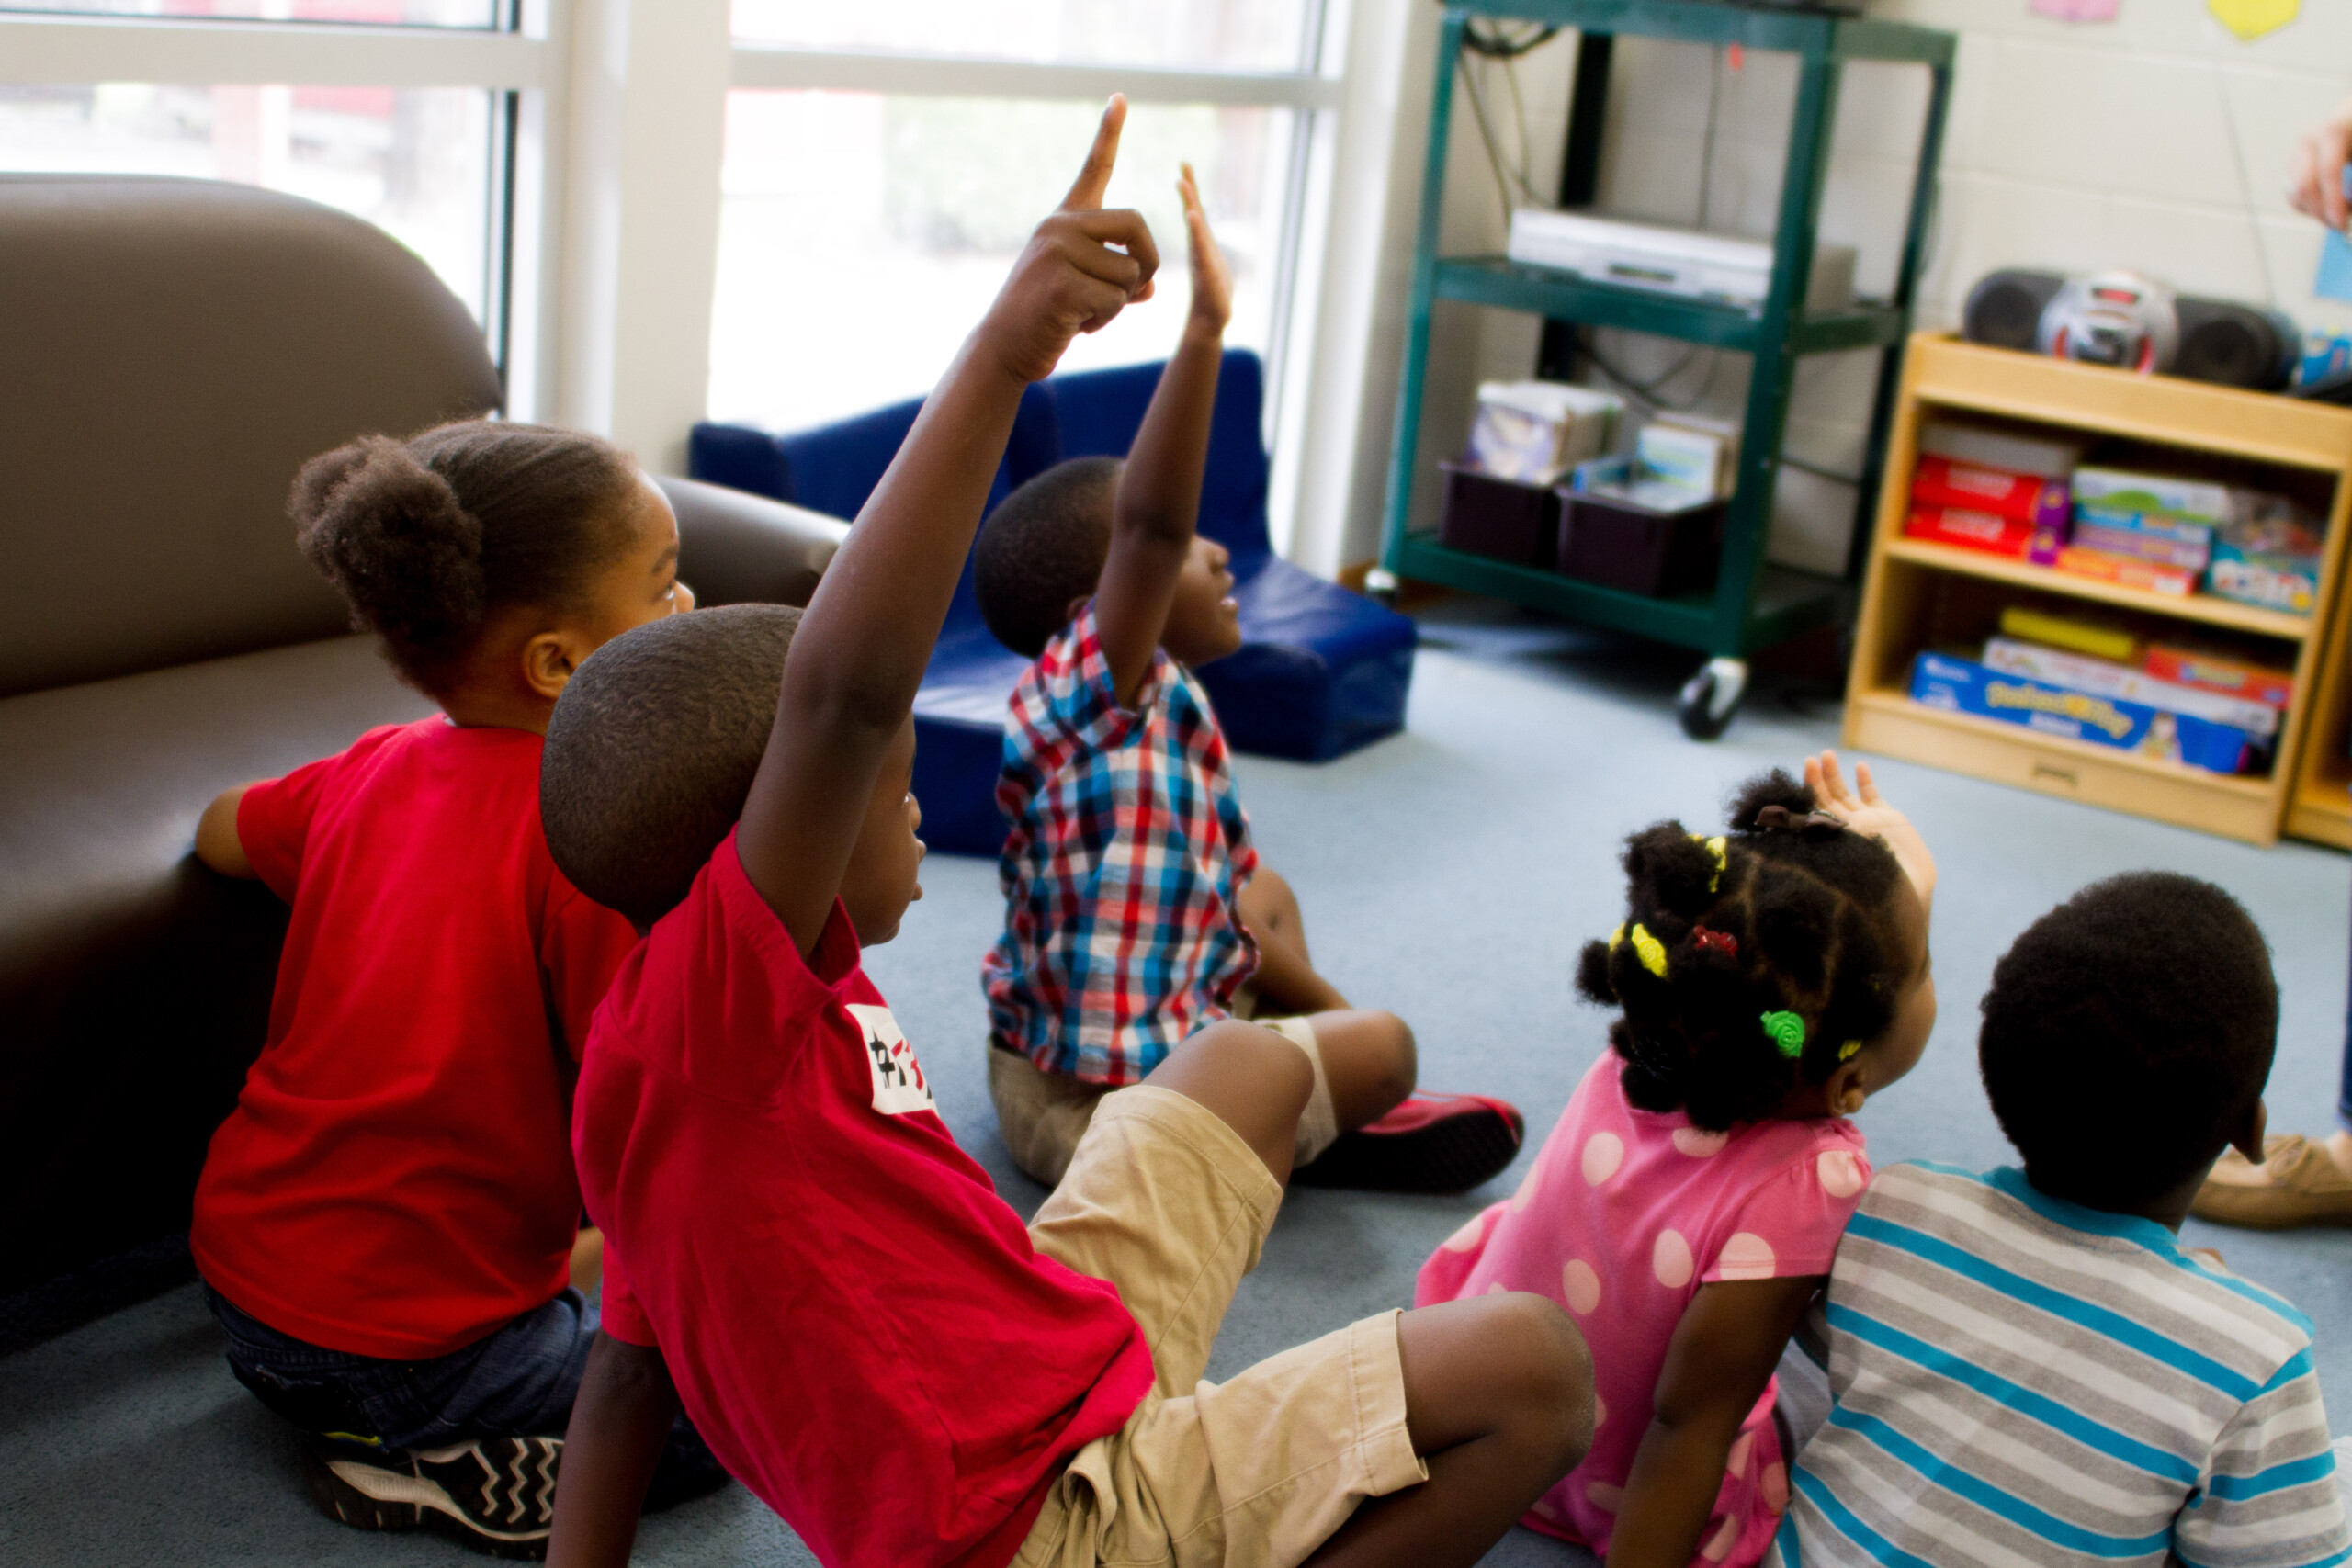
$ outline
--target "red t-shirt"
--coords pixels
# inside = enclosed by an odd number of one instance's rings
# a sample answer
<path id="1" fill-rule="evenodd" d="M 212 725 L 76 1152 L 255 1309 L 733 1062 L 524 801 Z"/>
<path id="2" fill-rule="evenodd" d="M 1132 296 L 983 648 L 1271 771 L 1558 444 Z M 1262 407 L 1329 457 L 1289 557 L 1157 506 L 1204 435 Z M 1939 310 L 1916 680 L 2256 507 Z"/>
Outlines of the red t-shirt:
<path id="1" fill-rule="evenodd" d="M 1124 1424 L 1154 1380 L 1147 1343 L 1113 1288 L 1035 1253 L 1025 1227 L 939 1120 L 919 1063 L 861 965 L 854 931 L 836 906 L 810 964 L 743 873 L 731 835 L 674 908 L 623 965 L 597 1018 L 579 1084 L 573 1136 L 586 1202 L 628 1272 L 606 1274 L 605 1328 L 619 1337 L 661 1347 L 688 1414 L 720 1461 L 784 1517 L 828 1568 L 1001 1568 L 1018 1550 L 1068 1455 Z"/>
<path id="2" fill-rule="evenodd" d="M 581 1208 L 566 1129 L 565 1082 L 611 975 L 638 938 L 626 919 L 577 893 L 550 861 L 538 812 L 539 736 L 513 728 L 459 728 L 437 717 L 369 732 L 345 751 L 247 791 L 237 816 L 238 837 L 260 878 L 292 907 L 264 1049 L 211 1145 L 196 1195 L 191 1247 L 203 1277 L 238 1307 L 285 1334 L 339 1351 L 414 1360 L 456 1351 L 560 1292 Z"/>

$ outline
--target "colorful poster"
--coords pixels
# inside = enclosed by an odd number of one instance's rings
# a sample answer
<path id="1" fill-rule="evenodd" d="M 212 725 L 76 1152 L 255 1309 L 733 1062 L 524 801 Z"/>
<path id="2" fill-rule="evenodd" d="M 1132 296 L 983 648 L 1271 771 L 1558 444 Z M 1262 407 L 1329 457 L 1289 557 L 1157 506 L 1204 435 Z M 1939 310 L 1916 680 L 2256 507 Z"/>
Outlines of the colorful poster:
<path id="1" fill-rule="evenodd" d="M 2299 14 L 2301 0 L 2208 0 L 2212 14 L 2242 41 L 2252 41 L 2293 21 Z"/>

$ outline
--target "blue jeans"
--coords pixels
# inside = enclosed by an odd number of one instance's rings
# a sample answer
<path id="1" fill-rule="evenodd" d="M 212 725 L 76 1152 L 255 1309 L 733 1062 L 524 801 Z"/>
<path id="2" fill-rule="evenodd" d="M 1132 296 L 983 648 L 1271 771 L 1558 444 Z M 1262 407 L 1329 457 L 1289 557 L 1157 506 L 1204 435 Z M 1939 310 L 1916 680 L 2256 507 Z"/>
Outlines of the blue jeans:
<path id="1" fill-rule="evenodd" d="M 446 1356 L 412 1361 L 377 1359 L 315 1346 L 279 1332 L 242 1311 L 207 1284 L 207 1302 L 229 1339 L 228 1359 L 234 1375 L 270 1409 L 310 1433 L 377 1450 L 432 1449 L 481 1438 L 563 1436 L 600 1318 L 596 1308 L 571 1289 L 487 1337 Z M 645 1508 L 651 1512 L 714 1490 L 729 1478 L 683 1415 L 674 1422 L 647 1495 Z"/>

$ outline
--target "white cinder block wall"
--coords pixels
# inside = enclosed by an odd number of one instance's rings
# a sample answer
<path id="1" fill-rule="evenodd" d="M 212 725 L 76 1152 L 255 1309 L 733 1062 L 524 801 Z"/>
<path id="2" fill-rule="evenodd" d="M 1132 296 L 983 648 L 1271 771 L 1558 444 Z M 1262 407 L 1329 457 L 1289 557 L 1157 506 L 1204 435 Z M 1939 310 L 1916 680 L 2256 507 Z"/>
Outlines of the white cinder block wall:
<path id="1" fill-rule="evenodd" d="M 1962 39 L 1920 318 L 1924 326 L 1954 326 L 1970 287 L 1987 271 L 2008 265 L 2080 270 L 2132 265 L 2188 292 L 2278 307 L 2304 325 L 2352 331 L 2352 307 L 2311 295 L 2323 233 L 2286 206 L 2282 192 L 2294 139 L 2352 91 L 2352 0 L 2304 0 L 2300 19 L 2261 39 L 2243 44 L 2210 17 L 2202 0 L 2121 0 L 2116 22 L 2072 25 L 2030 16 L 2026 0 L 1877 0 L 1871 15 L 1952 30 Z M 1684 224 L 1697 220 L 1712 51 L 1702 46 L 1619 39 L 1600 192 L 1603 209 Z M 1910 162 L 1926 101 L 1926 73 L 1911 67 L 1852 66 L 1846 75 L 1821 236 L 1860 247 L 1860 288 L 1883 293 L 1896 265 Z M 1740 72 L 1721 71 L 1708 218 L 1712 226 L 1766 236 L 1774 224 L 1795 73 L 1788 57 L 1749 52 Z M 1459 448 L 1476 381 L 1530 374 L 1538 324 L 1529 318 L 1441 304 L 1434 334 L 1415 514 L 1434 514 L 1434 459 Z M 1874 372 L 1870 355 L 1813 359 L 1802 371 L 1787 446 L 1793 455 L 1850 474 L 1860 465 Z M 1851 490 L 1789 468 L 1783 470 L 1770 549 L 1775 559 L 1829 570 L 1842 565 L 1852 511 Z M 1443 243 L 1448 250 L 1499 250 L 1507 216 L 1458 87 Z M 1555 194 L 1575 39 L 1568 35 L 1519 61 L 1534 189 Z M 1701 354 L 1665 393 L 1736 419 L 1745 388 L 1745 360 Z M 1634 375 L 1652 376 L 1683 358 L 1681 346 L 1604 333 L 1601 347 Z M 1367 558 L 1377 549 L 1378 486 L 1356 485 L 1341 560 Z M 1480 66 L 1490 115 L 1508 156 L 1516 140 L 1516 115 L 1498 68 Z M 1368 406 L 1394 404 L 1394 361 L 1369 364 Z M 1399 135 L 1396 154 L 1419 169 L 1419 138 Z M 1430 51 L 1414 47 L 1407 69 L 1427 72 Z M 1434 17 L 1416 14 L 1408 25 L 1434 36 Z"/>

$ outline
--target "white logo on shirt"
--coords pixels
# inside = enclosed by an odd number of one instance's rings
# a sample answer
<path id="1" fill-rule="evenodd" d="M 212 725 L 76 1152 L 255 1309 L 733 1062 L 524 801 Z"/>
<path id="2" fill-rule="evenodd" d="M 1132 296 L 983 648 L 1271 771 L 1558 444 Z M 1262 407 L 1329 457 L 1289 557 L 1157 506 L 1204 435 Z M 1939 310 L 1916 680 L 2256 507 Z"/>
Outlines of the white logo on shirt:
<path id="1" fill-rule="evenodd" d="M 916 1055 L 887 1007 L 869 1004 L 844 1004 L 863 1030 L 873 1089 L 872 1108 L 881 1114 L 899 1115 L 935 1110 L 935 1104 Z"/>

